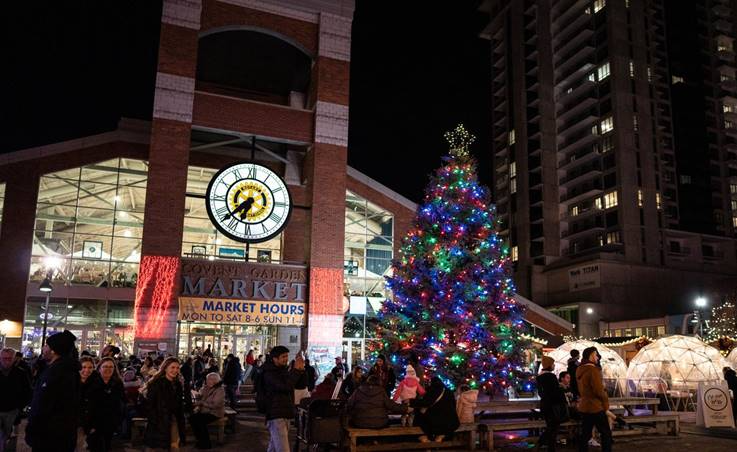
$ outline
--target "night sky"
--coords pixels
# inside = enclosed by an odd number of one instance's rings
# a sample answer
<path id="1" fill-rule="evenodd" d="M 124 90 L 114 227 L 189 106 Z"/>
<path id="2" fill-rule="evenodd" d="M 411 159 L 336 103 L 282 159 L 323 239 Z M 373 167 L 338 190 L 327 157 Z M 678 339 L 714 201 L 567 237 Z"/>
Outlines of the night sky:
<path id="1" fill-rule="evenodd" d="M 358 0 L 353 24 L 350 105 L 349 164 L 414 201 L 420 200 L 429 173 L 441 164 L 440 157 L 447 149 L 441 135 L 461 121 L 479 138 L 471 150 L 479 157 L 481 180 L 490 183 L 491 165 L 489 137 L 490 89 L 488 42 L 477 37 L 487 18 L 475 10 L 480 2 L 476 0 L 445 2 L 442 8 L 417 1 Z M 12 2 L 2 17 L 4 65 L 0 114 L 4 130 L 0 139 L 0 153 L 84 136 L 114 129 L 120 116 L 151 119 L 161 3 L 141 0 L 136 1 L 64 2 Z"/>

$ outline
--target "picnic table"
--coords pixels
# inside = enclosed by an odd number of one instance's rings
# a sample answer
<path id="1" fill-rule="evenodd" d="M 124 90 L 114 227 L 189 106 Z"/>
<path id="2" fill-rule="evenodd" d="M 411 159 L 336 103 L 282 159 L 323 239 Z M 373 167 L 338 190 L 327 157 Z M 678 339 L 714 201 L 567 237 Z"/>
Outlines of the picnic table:
<path id="1" fill-rule="evenodd" d="M 489 411 L 500 413 L 515 412 L 538 409 L 540 405 L 540 398 L 521 398 L 519 399 L 495 399 L 479 402 L 476 408 L 477 413 Z M 609 399 L 610 406 L 623 406 L 629 415 L 635 415 L 633 411 L 633 407 L 638 406 L 648 406 L 653 414 L 657 414 L 658 404 L 661 402 L 656 398 L 628 397 L 614 397 Z"/>
<path id="2" fill-rule="evenodd" d="M 639 406 L 648 406 L 652 415 L 658 415 L 658 408 L 660 401 L 658 398 L 627 397 L 618 397 L 616 398 L 610 398 L 609 401 L 610 407 L 617 406 L 622 406 L 629 416 L 635 416 L 634 407 Z"/>

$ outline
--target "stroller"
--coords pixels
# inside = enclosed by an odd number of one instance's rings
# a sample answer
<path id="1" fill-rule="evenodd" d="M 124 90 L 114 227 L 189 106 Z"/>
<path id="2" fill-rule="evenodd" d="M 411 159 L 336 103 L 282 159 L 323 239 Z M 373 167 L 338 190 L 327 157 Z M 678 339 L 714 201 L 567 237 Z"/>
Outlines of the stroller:
<path id="1" fill-rule="evenodd" d="M 300 451 L 300 445 L 305 444 L 310 451 L 317 451 L 322 447 L 327 450 L 332 447 L 342 449 L 342 442 L 344 419 L 344 409 L 345 401 L 336 399 L 326 400 L 315 400 L 307 398 L 302 400 L 297 410 L 297 433 L 295 450 Z"/>

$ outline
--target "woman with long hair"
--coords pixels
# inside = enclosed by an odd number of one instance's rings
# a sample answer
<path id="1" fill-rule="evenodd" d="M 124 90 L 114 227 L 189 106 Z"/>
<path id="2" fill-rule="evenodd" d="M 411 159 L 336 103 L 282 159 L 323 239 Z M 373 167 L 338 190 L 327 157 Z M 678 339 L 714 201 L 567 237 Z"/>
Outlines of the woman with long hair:
<path id="1" fill-rule="evenodd" d="M 94 360 L 89 356 L 82 356 L 79 361 L 80 363 L 80 387 L 79 396 L 80 394 L 79 404 L 80 410 L 79 425 L 77 437 L 77 450 L 86 450 L 86 436 L 90 430 L 91 415 L 90 415 L 92 395 L 92 389 L 95 382 L 99 377 L 96 372 Z"/>
<path id="2" fill-rule="evenodd" d="M 183 404 L 183 387 L 179 378 L 180 364 L 178 358 L 168 357 L 161 365 L 158 371 L 145 386 L 142 390 L 146 397 L 147 413 L 147 424 L 144 439 L 144 444 L 152 450 L 178 450 L 180 445 L 184 443 L 185 437 L 185 426 Z"/>
<path id="3" fill-rule="evenodd" d="M 114 432 L 122 425 L 125 399 L 124 385 L 119 374 L 116 361 L 110 357 L 105 357 L 100 360 L 97 369 L 99 375 L 90 391 L 90 428 L 87 438 L 88 449 L 93 452 L 107 452 L 111 450 L 111 443 Z"/>

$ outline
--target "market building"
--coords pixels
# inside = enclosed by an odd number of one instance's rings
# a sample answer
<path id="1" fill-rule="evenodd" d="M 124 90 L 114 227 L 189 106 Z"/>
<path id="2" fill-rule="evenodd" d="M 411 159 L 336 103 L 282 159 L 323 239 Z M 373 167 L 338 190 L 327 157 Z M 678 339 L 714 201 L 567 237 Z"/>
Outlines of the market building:
<path id="1" fill-rule="evenodd" d="M 348 95 L 352 2 L 300 1 L 201 1 L 165 0 L 163 5 L 152 121 L 122 119 L 115 131 L 0 155 L 0 206 L 4 212 L 0 233 L 3 299 L 0 316 L 16 326 L 6 343 L 38 351 L 45 326 L 49 333 L 69 328 L 79 339 L 79 347 L 97 353 L 105 343 L 118 344 L 125 354 L 153 351 L 182 355 L 209 347 L 218 357 L 228 353 L 263 352 L 280 343 L 295 351 L 305 348 L 310 358 L 328 366 L 341 353 L 352 362 L 365 358 L 365 344 L 372 337 L 370 325 L 387 294 L 383 282 L 417 205 L 347 165 Z M 527 319 L 551 335 L 570 332 L 570 324 L 534 306 Z M 54 286 L 50 293 L 39 290 L 45 278 Z"/>

